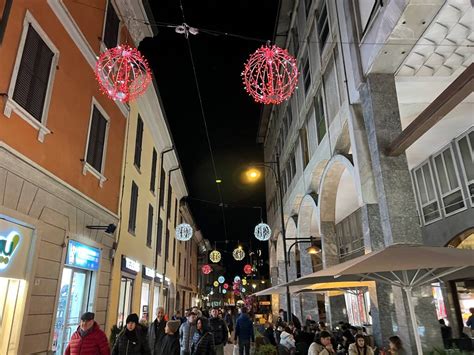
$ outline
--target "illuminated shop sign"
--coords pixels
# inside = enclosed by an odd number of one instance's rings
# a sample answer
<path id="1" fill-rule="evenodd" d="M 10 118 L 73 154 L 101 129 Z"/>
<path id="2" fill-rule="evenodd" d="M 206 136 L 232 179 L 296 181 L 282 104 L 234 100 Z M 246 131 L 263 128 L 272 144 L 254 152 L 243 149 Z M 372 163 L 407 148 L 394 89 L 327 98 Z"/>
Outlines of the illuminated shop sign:
<path id="1" fill-rule="evenodd" d="M 155 274 L 154 270 L 150 268 L 143 265 L 142 272 L 142 276 L 147 279 L 152 280 L 154 278 Z"/>
<path id="2" fill-rule="evenodd" d="M 89 246 L 78 242 L 71 239 L 68 244 L 66 259 L 65 264 L 69 266 L 95 271 L 99 270 L 100 254 L 100 249 Z"/>
<path id="3" fill-rule="evenodd" d="M 136 275 L 140 270 L 140 263 L 132 259 L 122 255 L 122 270 L 133 274 Z"/>
<path id="4" fill-rule="evenodd" d="M 6 269 L 9 265 L 20 242 L 20 234 L 15 231 L 9 233 L 6 237 L 1 235 L 0 236 L 0 270 Z"/>

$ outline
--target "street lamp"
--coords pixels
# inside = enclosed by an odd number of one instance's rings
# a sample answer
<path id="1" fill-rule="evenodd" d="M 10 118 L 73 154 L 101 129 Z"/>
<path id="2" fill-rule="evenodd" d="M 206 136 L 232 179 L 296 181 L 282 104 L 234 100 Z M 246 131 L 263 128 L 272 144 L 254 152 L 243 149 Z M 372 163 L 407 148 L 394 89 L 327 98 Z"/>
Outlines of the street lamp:
<path id="1" fill-rule="evenodd" d="M 283 188 L 281 182 L 280 159 L 279 155 L 277 153 L 275 161 L 264 162 L 251 164 L 251 167 L 246 171 L 246 175 L 249 182 L 253 182 L 257 181 L 260 177 L 261 173 L 256 167 L 265 167 L 270 169 L 274 175 L 278 189 L 279 196 L 281 227 L 283 242 L 284 255 L 285 275 L 285 283 L 288 284 L 289 280 L 288 264 L 288 260 L 286 250 L 286 234 L 284 218 L 283 199 Z M 287 284 L 286 289 L 287 309 L 288 317 L 288 321 L 292 321 L 291 302 L 289 287 Z"/>
<path id="2" fill-rule="evenodd" d="M 308 238 L 287 238 L 287 240 L 295 240 L 295 242 L 289 247 L 287 252 L 288 256 L 288 261 L 291 259 L 290 256 L 291 249 L 296 245 L 300 243 L 306 243 L 310 241 L 311 245 L 305 249 L 308 254 L 313 255 L 319 254 L 321 251 L 321 244 L 317 242 L 312 238 L 314 237 L 310 237 Z M 290 262 L 287 263 L 290 264 Z"/>

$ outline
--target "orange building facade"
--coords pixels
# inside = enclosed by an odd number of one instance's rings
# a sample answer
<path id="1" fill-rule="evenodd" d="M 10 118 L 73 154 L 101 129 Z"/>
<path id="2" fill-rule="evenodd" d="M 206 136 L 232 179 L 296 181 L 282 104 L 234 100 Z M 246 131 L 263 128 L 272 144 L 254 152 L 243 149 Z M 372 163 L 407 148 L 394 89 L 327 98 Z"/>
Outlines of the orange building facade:
<path id="1" fill-rule="evenodd" d="M 122 19 L 125 11 L 129 17 L 143 18 L 141 2 L 97 0 L 80 2 L 69 0 L 22 1 L 0 0 L 0 247 L 0 354 L 62 353 L 84 310 L 94 312 L 97 323 L 104 329 L 110 293 L 111 272 L 115 239 L 113 230 L 119 221 L 119 204 L 122 181 L 124 146 L 129 109 L 127 105 L 110 100 L 100 92 L 94 73 L 95 61 L 102 51 L 125 41 L 132 42 L 150 33 L 138 33 L 133 40 Z M 108 231 L 94 229 L 89 226 L 110 226 Z"/>

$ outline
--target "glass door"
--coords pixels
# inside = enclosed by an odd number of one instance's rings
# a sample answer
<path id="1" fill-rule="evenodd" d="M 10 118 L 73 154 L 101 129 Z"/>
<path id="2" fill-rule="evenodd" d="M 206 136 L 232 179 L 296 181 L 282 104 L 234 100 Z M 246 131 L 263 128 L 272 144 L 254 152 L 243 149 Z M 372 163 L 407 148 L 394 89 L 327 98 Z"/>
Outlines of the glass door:
<path id="1" fill-rule="evenodd" d="M 53 343 L 53 349 L 58 354 L 62 354 L 68 343 L 70 338 L 79 325 L 81 315 L 86 311 L 87 297 L 89 293 L 88 282 L 90 276 L 90 272 L 83 270 L 64 267 L 61 283 L 60 293 L 57 310 L 54 336 Z"/>

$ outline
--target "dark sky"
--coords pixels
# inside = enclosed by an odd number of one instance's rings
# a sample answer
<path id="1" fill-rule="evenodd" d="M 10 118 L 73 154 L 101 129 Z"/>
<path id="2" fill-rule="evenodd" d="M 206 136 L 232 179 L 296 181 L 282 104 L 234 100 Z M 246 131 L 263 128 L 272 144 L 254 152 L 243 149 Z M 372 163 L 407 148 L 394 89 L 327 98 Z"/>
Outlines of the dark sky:
<path id="1" fill-rule="evenodd" d="M 221 189 L 223 202 L 229 206 L 224 209 L 226 226 L 224 227 L 221 206 L 197 200 L 202 200 L 219 202 L 219 198 L 201 111 L 187 42 L 184 35 L 175 33 L 175 29 L 159 26 L 156 37 L 144 39 L 139 48 L 147 58 L 155 75 L 166 114 L 183 167 L 183 171 L 189 188 L 189 202 L 196 221 L 204 236 L 212 242 L 217 241 L 230 277 L 241 273 L 246 259 L 239 263 L 234 262 L 231 253 L 239 240 L 246 244 L 247 253 L 250 241 L 254 250 L 260 248 L 264 250 L 263 259 L 267 260 L 267 243 L 260 243 L 253 237 L 253 229 L 260 220 L 260 210 L 250 206 L 265 206 L 264 184 L 249 185 L 241 183 L 241 173 L 249 162 L 263 160 L 262 146 L 256 143 L 257 128 L 262 107 L 254 102 L 244 90 L 240 74 L 249 55 L 263 44 L 259 41 L 202 33 L 190 37 L 191 46 L 218 177 L 222 179 Z M 208 0 L 182 0 L 187 24 L 193 27 L 237 34 L 254 38 L 272 39 L 278 0 L 240 0 L 236 1 Z M 183 20 L 178 0 L 150 1 L 156 23 L 164 22 L 182 25 Z M 269 270 L 263 270 L 266 277 Z"/>

